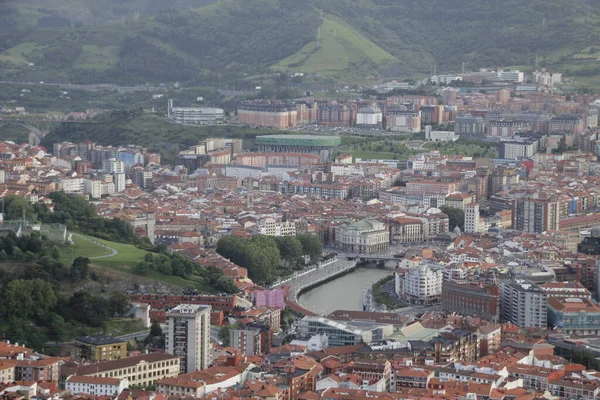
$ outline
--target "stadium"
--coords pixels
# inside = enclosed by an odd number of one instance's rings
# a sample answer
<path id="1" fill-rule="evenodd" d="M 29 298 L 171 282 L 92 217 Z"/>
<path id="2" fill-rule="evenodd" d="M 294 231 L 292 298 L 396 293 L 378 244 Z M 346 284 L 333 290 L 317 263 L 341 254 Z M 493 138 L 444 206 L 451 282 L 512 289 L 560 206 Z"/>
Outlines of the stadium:
<path id="1" fill-rule="evenodd" d="M 341 138 L 337 136 L 298 135 L 287 135 L 271 135 L 257 136 L 255 142 L 258 147 L 258 151 L 263 152 L 289 152 L 298 153 L 321 154 L 325 151 L 329 154 L 336 150 L 341 143 Z"/>

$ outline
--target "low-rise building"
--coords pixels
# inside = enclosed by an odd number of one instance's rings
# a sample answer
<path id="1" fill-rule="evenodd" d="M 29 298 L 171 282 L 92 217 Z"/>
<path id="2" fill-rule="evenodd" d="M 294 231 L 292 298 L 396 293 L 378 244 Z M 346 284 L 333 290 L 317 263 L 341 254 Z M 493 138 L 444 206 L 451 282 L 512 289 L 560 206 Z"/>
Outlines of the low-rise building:
<path id="1" fill-rule="evenodd" d="M 328 335 L 328 342 L 331 347 L 340 346 L 346 346 L 359 344 L 363 342 L 368 343 L 374 340 L 378 340 L 393 332 L 393 328 L 391 326 L 379 326 L 373 323 L 373 326 L 360 328 L 349 324 L 331 320 L 327 318 L 314 316 L 306 316 L 300 322 L 299 327 L 301 336 L 306 337 L 322 334 Z"/>
<path id="2" fill-rule="evenodd" d="M 89 376 L 72 376 L 66 380 L 66 389 L 74 395 L 81 394 L 86 394 L 92 396 L 118 396 L 129 384 L 127 379 L 97 377 Z"/>
<path id="3" fill-rule="evenodd" d="M 548 325 L 553 328 L 559 329 L 564 334 L 581 336 L 594 335 L 600 334 L 600 307 L 589 299 L 585 298 L 564 298 L 550 297 L 547 302 L 548 318 Z"/>
<path id="4" fill-rule="evenodd" d="M 170 377 L 176 377 L 180 371 L 179 363 L 180 363 L 179 357 L 164 353 L 151 353 L 122 359 L 107 361 L 91 364 L 84 364 L 69 363 L 63 364 L 60 370 L 60 381 L 64 386 L 68 378 L 72 376 L 91 376 L 96 377 L 126 379 L 132 385 L 136 385 L 145 386 L 153 384 L 158 380 Z"/>

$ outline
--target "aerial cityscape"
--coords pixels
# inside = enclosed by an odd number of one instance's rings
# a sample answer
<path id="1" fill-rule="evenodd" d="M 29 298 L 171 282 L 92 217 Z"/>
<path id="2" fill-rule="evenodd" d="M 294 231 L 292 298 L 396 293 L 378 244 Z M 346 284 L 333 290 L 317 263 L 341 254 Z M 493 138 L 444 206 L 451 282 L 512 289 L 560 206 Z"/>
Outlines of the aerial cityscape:
<path id="1" fill-rule="evenodd" d="M 0 8 L 0 400 L 321 400 L 519 400 L 600 399 L 600 8 L 595 0 L 452 0 L 438 1 L 320 0 L 4 0 Z"/>

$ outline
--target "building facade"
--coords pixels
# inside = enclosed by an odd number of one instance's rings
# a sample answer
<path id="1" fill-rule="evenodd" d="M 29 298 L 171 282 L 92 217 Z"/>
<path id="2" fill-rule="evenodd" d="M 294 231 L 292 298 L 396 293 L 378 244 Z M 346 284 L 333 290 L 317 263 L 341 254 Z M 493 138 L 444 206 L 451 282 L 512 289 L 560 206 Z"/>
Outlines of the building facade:
<path id="1" fill-rule="evenodd" d="M 474 283 L 449 280 L 442 283 L 441 306 L 443 310 L 450 313 L 455 312 L 461 314 L 480 318 L 495 322 L 499 322 L 500 304 L 500 288 L 495 285 L 485 285 Z"/>
<path id="2" fill-rule="evenodd" d="M 188 373 L 207 368 L 210 361 L 210 317 L 211 307 L 207 305 L 182 304 L 167 312 L 166 316 L 167 320 L 167 331 L 165 337 L 165 344 L 167 352 L 180 358 L 180 373 Z"/>
<path id="3" fill-rule="evenodd" d="M 442 265 L 432 262 L 428 262 L 422 261 L 418 264 L 407 268 L 399 268 L 395 274 L 395 284 L 396 292 L 398 296 L 411 304 L 427 305 L 439 303 L 442 292 L 442 285 L 444 277 L 444 271 Z"/>
<path id="4" fill-rule="evenodd" d="M 374 219 L 366 219 L 349 224 L 340 226 L 336 229 L 336 244 L 344 251 L 354 253 L 371 254 L 385 251 L 389 246 L 389 231 L 386 225 L 378 220 Z"/>
<path id="5" fill-rule="evenodd" d="M 127 342 L 107 335 L 101 335 L 80 337 L 75 340 L 75 345 L 77 349 L 77 356 L 82 359 L 88 361 L 106 361 L 125 358 L 127 355 Z"/>
<path id="6" fill-rule="evenodd" d="M 505 280 L 501 282 L 501 307 L 500 312 L 502 320 L 512 323 L 522 328 L 545 328 L 547 324 L 547 296 L 546 292 L 533 282 L 520 280 L 515 281 Z"/>

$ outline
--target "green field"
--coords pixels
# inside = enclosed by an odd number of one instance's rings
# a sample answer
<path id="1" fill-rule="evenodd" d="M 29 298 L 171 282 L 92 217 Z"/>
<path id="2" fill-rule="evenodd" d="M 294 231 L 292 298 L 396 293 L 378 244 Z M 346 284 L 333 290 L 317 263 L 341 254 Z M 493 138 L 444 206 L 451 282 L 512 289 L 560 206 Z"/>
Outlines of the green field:
<path id="1" fill-rule="evenodd" d="M 301 50 L 278 63 L 272 68 L 277 70 L 283 68 L 293 71 L 299 71 L 307 73 L 318 73 L 331 74 L 338 73 L 352 67 L 356 68 L 371 63 L 379 65 L 397 61 L 396 58 L 368 39 L 359 32 L 348 25 L 332 17 L 324 17 L 320 30 L 320 42 L 316 40 L 305 45 Z"/>
<path id="2" fill-rule="evenodd" d="M 75 258 L 80 257 L 86 257 L 90 258 L 98 256 L 102 256 L 110 254 L 110 250 L 77 236 L 73 236 L 73 245 L 65 245 L 60 248 L 61 256 L 61 260 L 65 265 L 70 265 Z"/>
<path id="3" fill-rule="evenodd" d="M 110 46 L 102 47 L 94 45 L 82 45 L 83 53 L 79 56 L 74 65 L 75 68 L 101 70 L 106 70 L 116 66 L 118 59 L 118 46 Z"/>
<path id="4" fill-rule="evenodd" d="M 4 61 L 11 62 L 17 64 L 23 64 L 28 62 L 27 58 L 33 52 L 41 48 L 36 43 L 30 42 L 23 42 L 1 53 L 0 54 L 0 61 Z"/>

